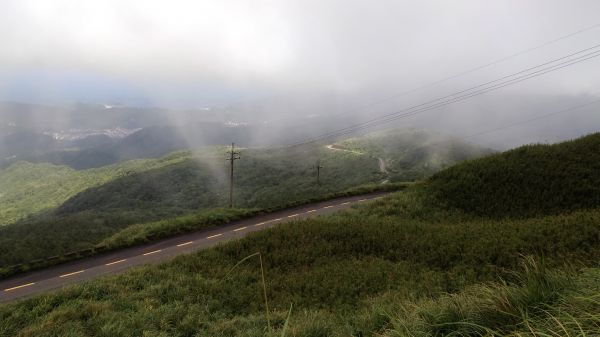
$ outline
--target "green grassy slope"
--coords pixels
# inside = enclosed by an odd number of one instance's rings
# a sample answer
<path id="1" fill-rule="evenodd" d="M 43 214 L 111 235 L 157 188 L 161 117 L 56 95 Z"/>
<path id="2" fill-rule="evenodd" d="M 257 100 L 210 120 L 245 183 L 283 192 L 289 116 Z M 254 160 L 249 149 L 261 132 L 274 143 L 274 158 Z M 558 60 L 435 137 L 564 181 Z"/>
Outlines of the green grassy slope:
<path id="1" fill-rule="evenodd" d="M 163 216 L 175 216 L 202 208 L 225 206 L 227 202 L 228 168 L 225 159 L 225 147 L 206 149 L 196 153 L 178 152 L 159 159 L 135 160 L 98 169 L 78 171 L 62 166 L 20 162 L 0 171 L 0 204 L 0 224 L 5 225 L 27 216 L 42 212 L 48 215 L 57 207 L 59 215 L 73 214 L 91 210 L 100 213 L 114 212 L 119 217 L 124 212 L 138 215 L 139 220 L 159 218 Z M 244 159 L 236 162 L 237 205 L 248 207 L 272 207 L 291 202 L 305 199 L 309 196 L 323 195 L 380 179 L 376 161 L 366 156 L 358 156 L 315 148 L 290 154 L 284 151 L 266 150 L 244 150 Z M 322 186 L 317 186 L 313 167 L 319 157 L 326 166 L 322 173 Z M 283 192 L 287 198 L 281 198 Z"/>
<path id="2" fill-rule="evenodd" d="M 446 170 L 428 181 L 386 198 L 336 215 L 282 225 L 215 248 L 180 257 L 169 263 L 138 268 L 123 275 L 105 278 L 17 303 L 0 306 L 0 336 L 281 336 L 291 303 L 293 308 L 286 336 L 374 336 L 525 335 L 595 335 L 600 325 L 597 289 L 600 251 L 600 205 L 589 205 L 576 210 L 570 202 L 559 208 L 552 199 L 537 201 L 533 213 L 520 213 L 518 217 L 456 207 L 438 191 Z M 259 261 L 254 257 L 245 261 L 230 272 L 232 267 L 255 252 L 261 252 L 264 259 L 272 332 L 264 315 Z M 600 174 L 592 162 L 572 162 L 568 172 L 588 172 L 591 180 Z M 498 157 L 474 161 L 480 164 L 461 171 L 474 174 Z M 556 161 L 564 155 L 558 146 L 549 148 L 547 155 Z M 538 256 L 537 262 L 527 259 L 526 269 L 520 277 L 515 272 L 522 269 L 523 256 Z M 484 209 L 496 209 L 497 200 L 481 199 Z M 523 166 L 531 158 L 522 155 L 513 165 Z M 576 140 L 569 153 L 581 151 Z M 497 175 L 505 182 L 513 176 Z M 545 170 L 538 174 L 552 175 L 551 170 Z"/>
<path id="3" fill-rule="evenodd" d="M 242 158 L 235 162 L 235 200 L 237 206 L 265 208 L 275 207 L 344 190 L 354 186 L 381 180 L 376 160 L 367 156 L 336 152 L 318 147 L 313 147 L 298 151 L 247 149 L 242 150 Z M 183 161 L 164 167 L 124 177 L 82 192 L 70 199 L 58 208 L 58 215 L 70 214 L 91 210 L 98 212 L 112 211 L 117 213 L 132 210 L 148 215 L 159 210 L 163 213 L 176 215 L 201 208 L 226 206 L 228 202 L 228 169 L 224 147 L 190 154 Z M 316 172 L 313 167 L 319 158 L 323 167 L 320 186 L 316 184 Z"/>
<path id="4" fill-rule="evenodd" d="M 9 266 L 83 249 L 91 248 L 131 226 L 152 226 L 151 222 L 158 221 L 180 223 L 175 218 L 228 205 L 228 179 L 223 175 L 227 170 L 223 148 L 210 148 L 195 153 L 181 152 L 158 160 L 148 161 L 147 170 L 139 172 L 134 171 L 101 185 L 87 189 L 73 196 L 56 209 L 0 228 L 0 266 Z M 236 207 L 269 209 L 326 196 L 358 185 L 381 180 L 376 160 L 367 156 L 340 153 L 320 148 L 291 153 L 281 150 L 243 150 L 243 159 L 236 162 Z M 315 173 L 310 164 L 322 157 L 322 186 L 317 185 Z"/>
<path id="5" fill-rule="evenodd" d="M 521 254 L 544 255 L 548 266 L 563 265 L 566 257 L 591 264 L 600 259 L 599 229 L 600 211 L 585 211 L 563 216 L 551 216 L 521 220 L 486 220 L 429 205 L 418 191 L 408 191 L 336 216 L 284 225 L 274 229 L 254 233 L 245 239 L 225 244 L 217 248 L 181 257 L 170 263 L 140 268 L 121 276 L 107 278 L 14 304 L 0 306 L 0 331 L 7 335 L 36 336 L 68 335 L 73 336 L 142 336 L 162 333 L 171 336 L 199 335 L 204 336 L 259 336 L 264 334 L 266 323 L 262 316 L 259 260 L 249 259 L 227 277 L 228 271 L 239 261 L 257 251 L 264 253 L 269 302 L 280 328 L 285 311 L 293 303 L 298 321 L 293 326 L 300 336 L 314 336 L 315 330 L 331 335 L 370 335 L 370 329 L 380 330 L 390 322 L 373 315 L 360 322 L 358 316 L 370 297 L 394 296 L 396 306 L 416 299 L 437 298 L 442 291 L 455 292 L 478 282 L 495 280 L 501 275 L 511 278 L 510 270 L 518 268 Z M 310 313 L 316 317 L 328 317 L 328 320 L 300 319 Z"/>
<path id="6" fill-rule="evenodd" d="M 600 132 L 579 139 L 552 145 L 528 145 L 503 153 L 477 160 L 467 161 L 435 175 L 430 180 L 430 190 L 442 201 L 453 207 L 485 216 L 527 216 L 539 214 L 558 213 L 569 210 L 591 208 L 600 206 Z"/>
<path id="7" fill-rule="evenodd" d="M 496 283 L 475 286 L 453 296 L 443 296 L 434 300 L 430 299 L 408 304 L 403 308 L 394 308 L 394 316 L 388 324 L 387 331 L 382 334 L 387 337 L 400 336 L 437 336 L 441 335 L 484 336 L 594 336 L 600 329 L 600 303 L 597 298 L 600 291 L 600 269 L 589 269 L 579 275 L 566 272 L 547 270 L 542 266 L 530 263 L 516 284 Z"/>
<path id="8" fill-rule="evenodd" d="M 0 230 L 0 266 L 6 267 L 93 247 L 133 225 L 139 227 L 150 222 L 164 221 L 209 209 L 228 206 L 228 166 L 225 147 L 211 147 L 192 152 L 177 152 L 163 158 L 127 162 L 99 169 L 76 171 L 65 167 L 21 162 L 0 173 L 0 185 L 6 187 L 1 198 L 5 220 L 28 216 Z M 237 207 L 268 209 L 325 197 L 367 183 L 377 184 L 390 177 L 380 171 L 378 160 L 370 154 L 333 150 L 320 144 L 290 149 L 241 149 L 241 160 L 236 161 L 235 180 L 235 202 Z M 321 166 L 321 185 L 317 185 L 315 166 L 318 161 Z M 413 145 L 396 141 L 397 151 Z M 27 189 L 21 189 L 21 185 L 28 185 Z"/>
<path id="9" fill-rule="evenodd" d="M 433 135 L 424 131 L 390 130 L 382 136 L 378 134 L 370 135 L 352 140 L 368 142 L 376 150 L 351 152 L 328 149 L 322 146 L 307 146 L 297 149 L 242 149 L 242 159 L 236 162 L 236 205 L 243 207 L 274 207 L 342 190 L 365 183 L 376 182 L 389 178 L 388 174 L 381 174 L 376 156 L 381 152 L 394 158 L 402 156 L 401 164 L 410 166 L 411 175 L 405 172 L 399 175 L 391 174 L 397 181 L 400 177 L 411 179 L 427 175 L 453 163 L 484 154 L 488 151 Z M 104 185 L 84 191 L 71 199 L 59 208 L 59 214 L 70 214 L 87 210 L 114 211 L 135 210 L 148 215 L 157 210 L 178 215 L 200 207 L 222 206 L 227 204 L 228 164 L 224 159 L 224 147 L 195 153 L 179 163 L 114 180 Z M 322 166 L 321 187 L 315 184 L 315 165 L 318 160 Z M 423 150 L 415 150 L 416 144 L 430 142 Z M 448 143 L 431 143 L 431 141 L 445 139 Z M 417 155 L 418 151 L 432 152 L 422 156 Z"/>
<path id="10" fill-rule="evenodd" d="M 183 159 L 175 152 L 173 155 L 157 160 L 135 160 L 98 169 L 93 169 L 82 171 L 77 171 L 65 166 L 57 166 L 50 164 L 34 164 L 26 162 L 18 162 L 0 171 L 0 226 L 11 223 L 25 216 L 53 209 L 57 207 L 77 193 L 91 187 L 103 184 L 128 173 L 139 172 L 175 163 Z"/>
<path id="11" fill-rule="evenodd" d="M 36 213 L 47 213 L 62 205 L 58 213 L 71 214 L 93 209 L 105 213 L 109 211 L 135 213 L 141 218 L 152 219 L 170 214 L 174 216 L 200 208 L 226 205 L 227 174 L 228 170 L 223 147 L 214 147 L 195 152 L 176 152 L 160 159 L 134 160 L 101 168 L 77 171 L 64 166 L 18 162 L 0 171 L 0 227 Z M 351 145 L 359 148 L 364 155 L 342 151 L 330 150 L 320 146 L 308 146 L 301 148 L 278 150 L 245 149 L 242 160 L 237 161 L 236 180 L 236 203 L 242 207 L 268 207 L 306 199 L 306 195 L 322 195 L 370 182 L 377 182 L 391 177 L 395 180 L 411 180 L 428 175 L 446 166 L 488 152 L 465 144 L 436 142 L 444 138 L 423 131 L 392 130 L 345 141 L 343 145 Z M 317 161 L 321 160 L 323 185 L 318 187 L 313 183 L 315 172 L 313 168 Z M 390 174 L 380 174 L 376 156 L 382 156 L 388 161 Z M 285 191 L 285 198 L 281 198 L 281 191 Z M 419 149 L 421 143 L 429 144 Z"/>

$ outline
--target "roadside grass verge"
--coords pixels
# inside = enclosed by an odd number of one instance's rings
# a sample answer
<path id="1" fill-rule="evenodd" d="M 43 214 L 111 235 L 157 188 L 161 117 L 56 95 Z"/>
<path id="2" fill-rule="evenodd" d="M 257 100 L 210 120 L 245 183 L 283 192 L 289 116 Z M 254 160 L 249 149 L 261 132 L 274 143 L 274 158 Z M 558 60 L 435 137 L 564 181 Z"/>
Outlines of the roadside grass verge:
<path id="1" fill-rule="evenodd" d="M 468 315 L 457 318 L 480 317 L 485 311 L 475 312 L 477 305 L 456 305 L 444 295 L 480 299 L 486 288 L 500 277 L 506 280 L 506 286 L 521 288 L 504 292 L 495 302 L 508 297 L 513 308 L 543 308 L 542 302 L 560 303 L 569 286 L 553 279 L 547 269 L 561 268 L 566 261 L 580 261 L 582 266 L 595 266 L 600 259 L 599 229 L 600 210 L 525 219 L 483 219 L 427 204 L 420 194 L 410 189 L 334 215 L 294 222 L 251 234 L 244 238 L 191 254 L 180 256 L 167 263 L 136 268 L 122 275 L 107 277 L 10 304 L 0 306 L 0 335 L 41 337 L 62 335 L 79 336 L 260 336 L 267 335 L 260 266 L 253 258 L 242 264 L 224 281 L 225 275 L 242 259 L 257 252 L 263 254 L 266 285 L 274 333 L 282 331 L 291 303 L 294 307 L 287 331 L 287 336 L 368 336 L 374 333 L 389 333 L 393 323 L 403 318 L 401 303 L 408 307 L 413 303 L 434 310 L 438 303 L 427 305 L 432 300 L 449 308 L 467 308 Z M 523 281 L 512 272 L 520 267 L 523 255 L 543 256 L 544 272 L 533 271 L 531 275 L 546 275 L 546 281 L 541 278 Z M 519 323 L 515 320 L 489 327 L 502 330 Z M 549 285 L 526 291 L 525 284 Z M 454 317 L 452 309 L 447 309 L 448 317 Z M 469 289 L 480 289 L 472 296 Z"/>
<path id="2" fill-rule="evenodd" d="M 325 201 L 343 197 L 347 197 L 359 195 L 365 195 L 378 192 L 390 192 L 400 190 L 412 185 L 414 183 L 396 183 L 387 185 L 371 184 L 363 185 L 337 193 L 332 193 L 322 197 L 317 197 L 311 198 L 306 201 L 290 203 L 281 207 L 275 207 L 264 209 L 238 209 L 216 208 L 189 215 L 176 218 L 141 224 L 130 226 L 103 240 L 98 246 L 105 246 L 110 249 L 129 247 L 137 244 L 181 234 L 188 233 L 209 228 L 258 215 L 265 214 L 316 202 Z"/>
<path id="3" fill-rule="evenodd" d="M 216 208 L 176 218 L 147 223 L 137 224 L 128 227 L 103 240 L 97 247 L 104 247 L 108 249 L 124 248 L 151 241 L 166 238 L 180 234 L 188 233 L 222 225 L 238 220 L 254 216 L 261 212 L 257 209 L 236 209 Z"/>
<path id="4" fill-rule="evenodd" d="M 51 242 L 51 246 L 39 246 L 37 251 L 33 249 L 29 249 L 20 253 L 7 251 L 7 247 L 0 247 L 1 256 L 0 260 L 4 266 L 0 268 L 0 279 L 17 274 L 99 254 L 109 251 L 167 238 L 177 235 L 203 230 L 258 215 L 265 214 L 310 203 L 329 200 L 337 198 L 381 192 L 389 192 L 401 190 L 413 184 L 410 183 L 381 184 L 367 184 L 336 193 L 331 193 L 322 197 L 313 197 L 304 202 L 294 202 L 281 207 L 274 207 L 265 209 L 215 208 L 174 218 L 151 222 L 134 224 L 120 230 L 109 236 L 112 230 L 101 231 L 102 225 L 90 221 L 90 226 L 97 227 L 89 230 L 98 235 L 83 242 L 77 242 L 85 233 L 78 237 L 64 237 L 65 242 L 64 246 L 56 245 L 59 241 L 45 236 L 44 241 Z M 14 229 L 25 234 L 26 227 L 19 226 Z M 85 231 L 87 227 L 83 226 L 79 231 Z M 73 247 L 73 242 L 77 243 Z"/>

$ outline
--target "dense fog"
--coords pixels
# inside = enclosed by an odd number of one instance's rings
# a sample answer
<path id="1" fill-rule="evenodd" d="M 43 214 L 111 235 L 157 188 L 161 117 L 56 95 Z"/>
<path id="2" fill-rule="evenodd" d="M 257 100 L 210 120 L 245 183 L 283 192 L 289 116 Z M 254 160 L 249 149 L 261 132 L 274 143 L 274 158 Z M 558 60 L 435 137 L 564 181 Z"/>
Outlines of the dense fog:
<path id="1" fill-rule="evenodd" d="M 246 146 L 277 146 L 302 142 L 417 106 L 490 82 L 573 55 L 590 57 L 507 86 L 393 120 L 382 120 L 340 136 L 344 137 L 392 127 L 431 129 L 500 150 L 531 142 L 556 142 L 599 130 L 600 120 L 598 104 L 571 109 L 598 100 L 600 83 L 597 73 L 600 24 L 597 20 L 600 4 L 596 1 L 509 1 L 495 2 L 467 1 L 326 1 L 174 1 L 167 5 L 160 1 L 27 1 L 4 1 L 0 13 L 0 41 L 4 42 L 0 60 L 0 151 L 6 157 L 15 152 L 10 145 L 26 137 L 43 151 L 54 148 L 52 142 L 73 142 L 92 135 L 91 141 L 110 143 L 150 127 L 160 136 L 191 145 L 238 142 Z"/>

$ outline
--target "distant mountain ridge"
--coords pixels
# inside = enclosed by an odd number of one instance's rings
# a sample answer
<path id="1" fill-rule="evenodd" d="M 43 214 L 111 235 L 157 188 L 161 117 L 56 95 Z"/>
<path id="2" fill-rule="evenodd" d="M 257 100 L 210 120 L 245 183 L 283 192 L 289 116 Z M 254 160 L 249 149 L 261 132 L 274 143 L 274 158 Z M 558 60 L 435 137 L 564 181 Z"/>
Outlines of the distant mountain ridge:
<path id="1" fill-rule="evenodd" d="M 89 136 L 70 140 L 58 139 L 49 135 L 27 131 L 17 132 L 0 139 L 0 165 L 5 167 L 16 161 L 23 160 L 36 163 L 48 162 L 57 165 L 66 165 L 78 170 L 101 167 L 123 161 L 141 158 L 156 158 L 173 151 L 213 145 L 220 145 L 229 143 L 232 139 L 240 142 L 247 143 L 251 142 L 251 135 L 245 127 L 234 128 L 220 123 L 203 123 L 184 129 L 172 126 L 153 126 L 140 129 L 124 137 L 111 137 L 106 134 L 96 134 Z"/>

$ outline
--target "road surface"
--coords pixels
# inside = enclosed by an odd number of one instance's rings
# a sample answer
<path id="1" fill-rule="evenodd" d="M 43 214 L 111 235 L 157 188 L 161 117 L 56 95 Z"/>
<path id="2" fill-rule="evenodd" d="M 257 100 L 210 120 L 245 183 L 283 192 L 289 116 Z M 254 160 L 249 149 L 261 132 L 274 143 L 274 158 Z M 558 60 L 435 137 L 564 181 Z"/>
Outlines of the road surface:
<path id="1" fill-rule="evenodd" d="M 32 296 L 69 285 L 96 278 L 103 275 L 119 273 L 136 266 L 169 260 L 175 256 L 192 252 L 214 246 L 219 243 L 243 237 L 252 232 L 272 227 L 278 224 L 335 212 L 359 203 L 380 198 L 387 193 L 374 193 L 366 195 L 340 198 L 301 206 L 234 222 L 220 226 L 129 248 L 114 251 L 88 258 L 79 260 L 16 276 L 0 281 L 0 302 L 7 302 Z"/>

